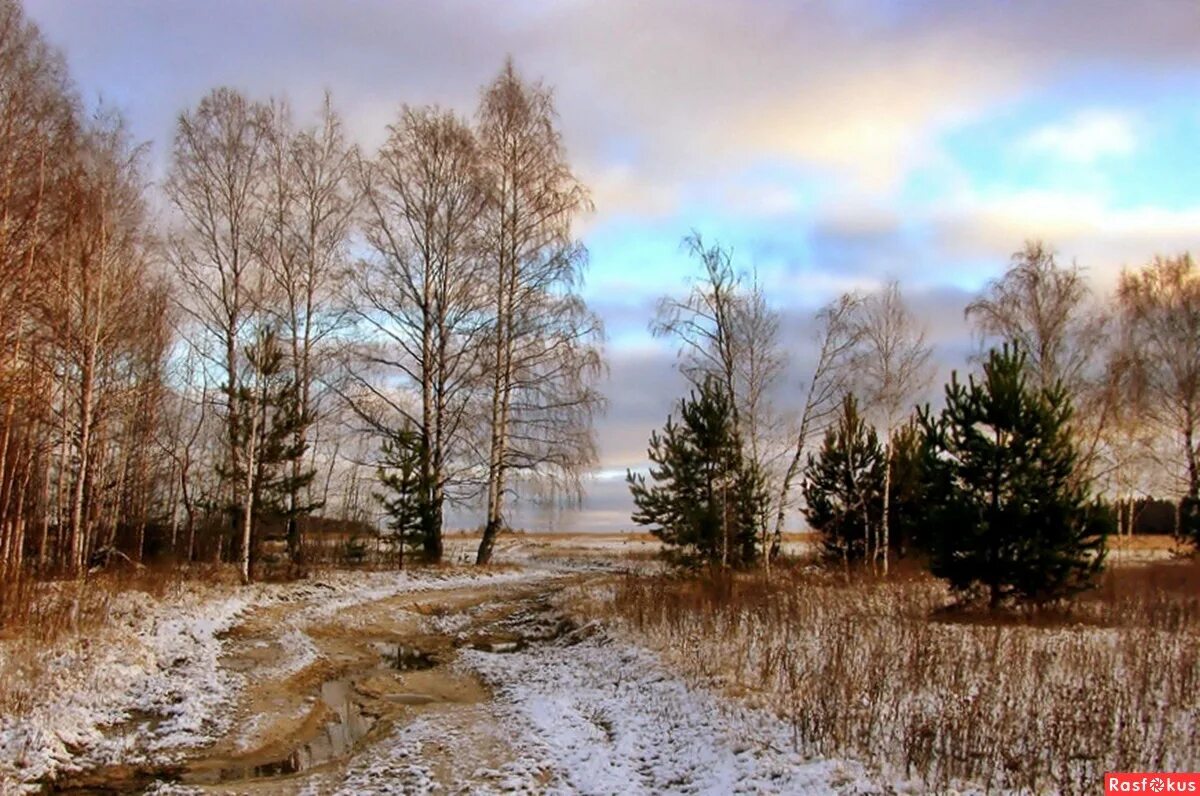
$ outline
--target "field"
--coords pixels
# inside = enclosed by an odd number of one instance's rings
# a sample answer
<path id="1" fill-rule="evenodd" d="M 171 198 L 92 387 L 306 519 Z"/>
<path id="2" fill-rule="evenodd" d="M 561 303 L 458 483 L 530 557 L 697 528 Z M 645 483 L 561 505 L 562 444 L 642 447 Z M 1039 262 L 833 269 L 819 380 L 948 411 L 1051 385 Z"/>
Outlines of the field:
<path id="1" fill-rule="evenodd" d="M 497 543 L 498 548 L 509 554 L 533 559 L 588 558 L 638 560 L 653 560 L 659 556 L 662 546 L 658 539 L 648 533 L 580 533 L 566 534 L 518 531 L 503 536 Z M 445 542 L 448 559 L 457 563 L 472 562 L 480 538 L 478 533 L 460 532 L 447 535 Z M 809 533 L 786 533 L 783 538 L 782 549 L 788 556 L 807 556 L 816 550 L 816 536 Z"/>
<path id="2" fill-rule="evenodd" d="M 0 790 L 128 791 L 161 793 L 618 792 L 912 793 L 1094 793 L 1105 769 L 1184 770 L 1200 767 L 1195 738 L 1200 723 L 1200 563 L 1172 559 L 1160 540 L 1121 544 L 1100 589 L 1057 609 L 1002 617 L 945 612 L 946 590 L 919 571 L 899 572 L 887 581 L 822 572 L 799 561 L 771 572 L 697 578 L 674 575 L 655 561 L 657 542 L 649 537 L 511 534 L 498 545 L 503 563 L 482 570 L 458 565 L 406 572 L 329 570 L 298 582 L 238 587 L 234 572 L 214 569 L 200 578 L 149 572 L 131 581 L 94 577 L 84 591 L 50 583 L 36 597 L 32 624 L 0 641 Z M 472 538 L 452 535 L 446 542 L 451 559 L 467 557 Z M 794 536 L 788 544 L 809 549 L 813 540 Z"/>
<path id="3" fill-rule="evenodd" d="M 672 667 L 729 696 L 774 712 L 793 727 L 797 746 L 815 756 L 866 760 L 889 781 L 921 788 L 1077 793 L 1094 793 L 1103 772 L 1115 770 L 1194 770 L 1200 766 L 1200 750 L 1194 742 L 1200 727 L 1200 567 L 1195 562 L 1116 566 L 1108 572 L 1099 591 L 1060 609 L 1003 617 L 942 612 L 949 599 L 943 585 L 921 574 L 882 582 L 868 578 L 852 580 L 800 570 L 779 573 L 769 582 L 756 575 L 695 580 L 666 576 L 630 576 L 582 601 L 599 617 L 611 617 L 624 636 L 658 652 Z"/>

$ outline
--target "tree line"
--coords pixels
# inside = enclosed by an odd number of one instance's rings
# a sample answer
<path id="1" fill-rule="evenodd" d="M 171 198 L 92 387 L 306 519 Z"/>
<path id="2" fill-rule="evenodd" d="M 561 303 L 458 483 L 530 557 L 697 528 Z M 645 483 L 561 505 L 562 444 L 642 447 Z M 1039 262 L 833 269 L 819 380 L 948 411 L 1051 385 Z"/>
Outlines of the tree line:
<path id="1" fill-rule="evenodd" d="M 62 62 L 15 0 L 0 2 L 0 554 L 5 572 L 79 573 L 109 557 L 238 562 L 245 580 L 269 565 L 296 571 L 305 565 L 305 530 L 335 518 L 344 527 L 366 527 L 385 514 L 391 554 L 439 561 L 447 508 L 482 504 L 487 514 L 477 562 L 487 562 L 515 495 L 574 498 L 596 453 L 591 421 L 603 405 L 596 384 L 603 367 L 603 328 L 579 294 L 588 254 L 572 230 L 591 200 L 566 159 L 550 88 L 523 78 L 509 60 L 482 93 L 472 119 L 438 106 L 402 107 L 377 153 L 363 153 L 350 140 L 329 96 L 311 123 L 298 123 L 286 102 L 218 87 L 177 117 L 166 178 L 156 187 L 148 182 L 144 146 L 133 141 L 118 113 L 84 107 Z"/>
<path id="2" fill-rule="evenodd" d="M 1104 538 L 1110 531 L 1129 533 L 1152 496 L 1171 496 L 1175 505 L 1173 532 L 1184 544 L 1200 544 L 1197 426 L 1200 412 L 1200 274 L 1189 254 L 1160 258 L 1122 273 L 1114 296 L 1094 294 L 1077 263 L 1063 264 L 1047 244 L 1030 241 L 964 311 L 980 345 L 972 376 L 947 383 L 940 411 L 923 402 L 934 373 L 931 344 L 895 281 L 871 293 L 847 293 L 818 311 L 814 361 L 798 401 L 786 383 L 779 311 L 770 307 L 756 278 L 736 269 L 731 250 L 691 236 L 685 242 L 700 266 L 700 277 L 685 298 L 663 298 L 651 329 L 679 343 L 679 367 L 692 386 L 661 431 L 650 437 L 648 474 L 629 472 L 636 523 L 649 527 L 681 561 L 771 567 L 789 511 L 798 506 L 830 559 L 887 574 L 890 560 L 917 552 L 962 592 L 986 591 L 993 605 L 1015 597 L 1042 601 L 1086 586 L 1103 562 Z"/>

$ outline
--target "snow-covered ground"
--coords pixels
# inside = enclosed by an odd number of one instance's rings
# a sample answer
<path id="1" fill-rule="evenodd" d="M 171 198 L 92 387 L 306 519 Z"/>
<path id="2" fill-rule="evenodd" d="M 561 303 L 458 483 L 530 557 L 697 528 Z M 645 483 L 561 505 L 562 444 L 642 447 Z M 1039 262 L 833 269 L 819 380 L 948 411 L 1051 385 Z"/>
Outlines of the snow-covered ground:
<path id="1" fill-rule="evenodd" d="M 765 712 L 749 710 L 706 691 L 698 690 L 664 669 L 650 652 L 609 640 L 601 634 L 573 645 L 501 655 L 472 651 L 464 654 L 464 664 L 476 670 L 497 689 L 502 719 L 542 768 L 551 768 L 564 791 L 601 794 L 660 793 L 833 793 L 853 783 L 858 793 L 866 789 L 859 767 L 844 762 L 806 760 L 794 751 L 791 728 Z"/>
<path id="2" fill-rule="evenodd" d="M 250 609 L 295 602 L 296 610 L 287 612 L 287 621 L 297 628 L 309 619 L 332 616 L 345 607 L 406 593 L 545 578 L 548 573 L 535 571 L 467 572 L 428 571 L 424 572 L 343 572 L 290 584 L 260 584 L 248 587 L 186 585 L 159 602 L 136 590 L 115 596 L 107 625 L 34 652 L 13 647 L 15 642 L 0 643 L 0 676 L 23 679 L 24 695 L 20 709 L 0 717 L 0 794 L 60 771 L 73 771 L 114 762 L 137 762 L 151 756 L 160 759 L 210 742 L 228 729 L 228 708 L 245 682 L 245 675 L 220 667 L 223 637 Z M 284 653 L 275 665 L 285 672 L 302 668 L 313 653 L 306 637 L 295 629 L 284 633 Z"/>
<path id="3" fill-rule="evenodd" d="M 862 768 L 849 762 L 808 760 L 794 751 L 791 728 L 767 712 L 747 708 L 689 684 L 666 669 L 654 654 L 599 632 L 585 638 L 582 632 L 506 654 L 463 649 L 453 667 L 476 675 L 492 687 L 494 698 L 444 712 L 424 712 L 397 726 L 390 738 L 371 744 L 337 773 L 316 774 L 304 782 L 320 790 L 362 794 L 444 792 L 447 781 L 462 780 L 464 792 L 611 793 L 830 793 L 871 791 Z M 529 569 L 486 573 L 341 573 L 292 584 L 269 584 L 247 587 L 187 586 L 159 602 L 133 591 L 115 600 L 110 626 L 87 639 L 58 644 L 42 660 L 41 699 L 19 714 L 0 718 L 0 792 L 35 787 L 34 782 L 52 773 L 75 771 L 107 763 L 173 759 L 228 732 L 229 709 L 249 676 L 221 665 L 229 634 L 252 610 L 277 607 L 287 626 L 278 633 L 280 653 L 261 676 L 281 677 L 305 668 L 316 654 L 305 624 L 339 615 L 347 608 L 405 593 L 500 585 L 544 579 L 555 572 Z M 496 605 L 485 600 L 464 613 L 426 617 L 429 627 L 445 634 Z M 191 787 L 160 784 L 162 792 L 195 792 Z M 466 769 L 446 771 L 445 760 Z"/>
<path id="4" fill-rule="evenodd" d="M 494 688 L 495 699 L 483 708 L 489 715 L 473 721 L 471 727 L 486 726 L 520 753 L 488 770 L 470 770 L 470 793 L 697 794 L 762 793 L 795 794 L 876 793 L 859 765 L 845 761 L 809 760 L 796 753 L 790 727 L 764 711 L 753 710 L 694 687 L 667 671 L 651 653 L 600 634 L 567 646 L 549 644 L 511 653 L 464 651 L 457 665 L 477 673 Z M 352 766 L 338 793 L 361 794 L 443 792 L 431 763 L 430 746 L 448 744 L 464 750 L 486 742 L 426 716 L 404 726 Z"/>

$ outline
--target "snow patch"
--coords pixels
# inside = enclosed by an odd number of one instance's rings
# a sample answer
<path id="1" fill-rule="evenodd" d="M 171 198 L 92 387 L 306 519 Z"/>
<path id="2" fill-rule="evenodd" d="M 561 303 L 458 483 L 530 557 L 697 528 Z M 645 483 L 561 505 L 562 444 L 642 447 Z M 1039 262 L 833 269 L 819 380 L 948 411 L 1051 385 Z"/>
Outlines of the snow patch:
<path id="1" fill-rule="evenodd" d="M 791 728 L 775 717 L 692 687 L 666 670 L 652 653 L 599 635 L 570 646 L 539 646 L 507 655 L 464 650 L 460 663 L 478 673 L 495 688 L 500 716 L 512 734 L 514 745 L 527 751 L 536 767 L 551 767 L 559 784 L 549 791 L 597 794 L 664 793 L 755 793 L 824 794 L 875 791 L 860 765 L 844 761 L 808 759 L 794 751 Z"/>

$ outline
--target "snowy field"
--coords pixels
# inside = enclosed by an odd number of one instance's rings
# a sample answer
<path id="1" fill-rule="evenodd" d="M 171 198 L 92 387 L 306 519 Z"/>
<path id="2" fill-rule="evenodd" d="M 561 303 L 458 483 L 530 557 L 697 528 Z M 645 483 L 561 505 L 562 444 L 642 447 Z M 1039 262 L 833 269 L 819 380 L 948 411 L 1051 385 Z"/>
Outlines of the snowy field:
<path id="1" fill-rule="evenodd" d="M 809 760 L 796 752 L 790 728 L 768 712 L 747 707 L 691 684 L 662 666 L 655 654 L 609 635 L 597 625 L 586 625 L 559 638 L 504 652 L 463 649 L 452 662 L 453 675 L 477 679 L 488 688 L 488 699 L 442 712 L 418 712 L 335 766 L 219 792 L 395 793 L 456 792 L 595 793 L 876 793 L 862 767 L 846 761 Z M 183 587 L 158 602 L 140 593 L 126 593 L 113 604 L 110 626 L 86 639 L 68 639 L 18 671 L 16 660 L 3 659 L 6 677 L 23 672 L 34 676 L 25 708 L 0 720 L 0 792 L 37 791 L 45 778 L 116 766 L 160 766 L 185 760 L 223 737 L 233 737 L 237 748 L 247 746 L 260 721 L 232 727 L 233 709 L 252 678 L 288 680 L 317 665 L 320 653 L 312 632 L 326 622 L 364 623 L 354 610 L 409 593 L 433 604 L 444 595 L 478 595 L 471 608 L 457 612 L 435 611 L 419 620 L 427 631 L 461 639 L 470 626 L 506 607 L 502 589 L 539 588 L 590 569 L 535 566 L 496 572 L 337 573 L 294 584 Z M 228 649 L 241 624 L 264 610 L 288 619 L 278 630 L 272 659 L 252 672 L 229 668 Z M 202 793 L 205 788 L 164 779 L 140 783 L 137 789 L 155 793 Z"/>
<path id="2" fill-rule="evenodd" d="M 520 560 L 524 561 L 598 558 L 637 561 L 653 560 L 663 551 L 663 544 L 647 533 L 589 533 L 559 534 L 530 532 L 504 535 L 496 542 L 496 554 L 506 560 Z M 473 562 L 479 539 L 478 534 L 451 534 L 445 538 L 446 559 L 456 563 Z M 812 534 L 790 533 L 785 535 L 781 547 L 785 555 L 799 557 L 812 555 L 819 547 Z"/>
<path id="3" fill-rule="evenodd" d="M 0 793 L 38 791 L 49 780 L 163 794 L 213 792 L 204 772 L 238 772 L 217 793 L 769 793 L 792 794 L 923 793 L 930 789 L 894 756 L 841 739 L 823 752 L 799 736 L 862 735 L 894 751 L 921 749 L 920 721 L 934 721 L 939 739 L 970 728 L 975 705 L 991 706 L 1017 722 L 1022 704 L 1036 711 L 1038 688 L 1068 695 L 1088 682 L 1106 684 L 1072 716 L 1046 715 L 1068 729 L 1099 719 L 1091 706 L 1128 719 L 1152 716 L 1164 748 L 1163 764 L 1196 759 L 1181 744 L 1200 716 L 1195 696 L 1170 691 L 1187 678 L 1143 665 L 1150 658 L 1199 663 L 1183 634 L 1091 628 L 1007 628 L 910 621 L 903 584 L 853 592 L 852 602 L 835 589 L 794 588 L 795 600 L 767 602 L 769 608 L 695 608 L 690 598 L 667 611 L 668 590 L 613 611 L 618 590 L 655 579 L 612 577 L 614 573 L 658 571 L 656 541 L 642 537 L 566 537 L 559 541 L 531 534 L 503 537 L 497 551 L 505 565 L 484 572 L 462 567 L 412 572 L 331 572 L 290 584 L 186 583 L 156 598 L 135 590 L 114 595 L 104 628 L 61 638 L 47 647 L 29 638 L 0 641 L 3 711 L 0 717 Z M 278 749 L 310 748 L 313 733 L 346 734 L 346 748 L 310 767 L 280 770 Z M 378 650 L 382 642 L 430 652 L 437 664 L 429 673 L 382 670 Z M 938 792 L 1004 792 L 1000 774 L 990 786 L 940 773 Z M 331 685 L 355 695 L 354 714 L 323 709 L 320 700 Z M 1110 659 L 1139 672 L 1137 693 L 1104 668 Z M 1044 659 L 1042 680 L 1002 680 Z M 343 726 L 361 714 L 385 717 L 356 735 Z M 1141 736 L 1122 730 L 1130 759 L 1142 759 Z M 449 539 L 451 556 L 468 556 L 473 539 Z M 925 617 L 942 597 L 932 590 L 914 608 Z M 939 688 L 935 677 L 955 672 L 956 687 Z M 828 658 L 830 646 L 844 650 L 841 662 Z"/>
<path id="4" fill-rule="evenodd" d="M 9 690 L 8 699 L 21 707 L 0 717 L 0 793 L 58 772 L 155 757 L 172 759 L 187 750 L 205 745 L 229 729 L 227 707 L 244 685 L 247 676 L 221 667 L 223 637 L 249 611 L 267 606 L 297 604 L 288 617 L 298 627 L 308 619 L 333 616 L 345 608 L 410 592 L 434 592 L 484 584 L 494 585 L 546 578 L 544 571 L 511 571 L 493 572 L 341 572 L 291 584 L 258 584 L 248 587 L 187 585 L 159 603 L 137 591 L 122 592 L 113 604 L 107 627 L 35 652 L 0 643 L 0 671 Z M 305 635 L 294 629 L 284 635 L 293 643 L 274 663 L 276 676 L 303 668 L 312 654 Z M 111 730 L 153 716 L 149 732 L 124 733 Z"/>
<path id="5" fill-rule="evenodd" d="M 494 770 L 473 772 L 480 782 L 470 790 L 477 793 L 694 794 L 768 793 L 819 794 L 883 792 L 866 779 L 862 767 L 848 762 L 806 759 L 795 752 L 790 728 L 767 713 L 746 708 L 689 685 L 662 667 L 657 658 L 644 650 L 598 635 L 568 646 L 559 645 L 507 654 L 466 651 L 459 665 L 480 674 L 496 691 L 485 720 L 522 753 Z M 352 768 L 337 792 L 349 795 L 437 791 L 434 774 L 422 759 L 422 752 L 434 743 L 472 744 L 469 734 L 446 736 L 444 725 L 421 719 L 403 728 Z"/>

